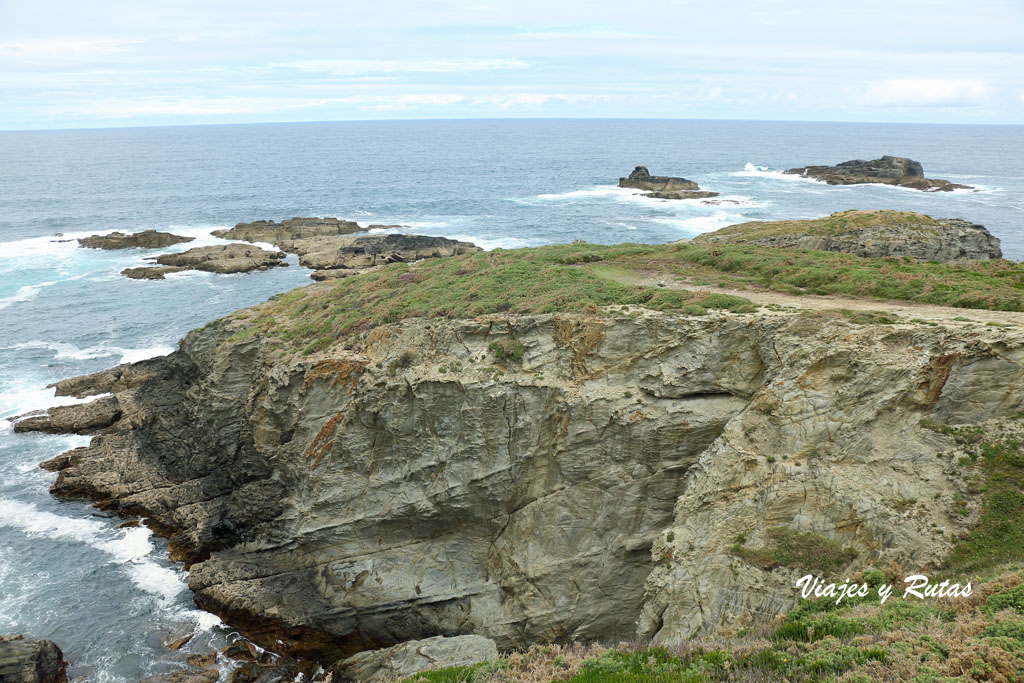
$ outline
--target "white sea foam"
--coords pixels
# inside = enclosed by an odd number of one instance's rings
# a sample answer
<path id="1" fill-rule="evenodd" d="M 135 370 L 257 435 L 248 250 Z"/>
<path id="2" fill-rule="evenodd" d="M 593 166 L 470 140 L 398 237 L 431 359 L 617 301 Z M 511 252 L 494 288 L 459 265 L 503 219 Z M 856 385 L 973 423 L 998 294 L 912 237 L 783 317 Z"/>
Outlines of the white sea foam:
<path id="1" fill-rule="evenodd" d="M 759 166 L 749 162 L 745 164 L 743 170 L 730 174 L 736 177 L 755 177 L 789 181 L 801 181 L 819 183 L 823 182 L 813 178 L 809 178 L 795 174 L 787 174 L 777 170 L 773 170 L 765 166 Z"/>
<path id="2" fill-rule="evenodd" d="M 101 396 L 94 396 L 79 398 L 68 396 L 54 396 L 54 388 L 48 388 L 23 382 L 18 382 L 0 392 L 0 430 L 10 429 L 11 423 L 4 418 L 62 405 L 72 405 L 89 402 Z"/>
<path id="3" fill-rule="evenodd" d="M 95 520 L 66 517 L 38 509 L 35 505 L 0 497 L 0 526 L 19 529 L 30 536 L 40 536 L 56 541 L 65 541 L 84 544 L 108 554 L 111 562 L 122 565 L 127 576 L 138 588 L 165 602 L 170 602 L 186 589 L 183 573 L 170 568 L 161 566 L 148 557 L 154 552 L 150 538 L 153 532 L 144 527 L 116 530 L 109 529 L 109 525 Z"/>
<path id="4" fill-rule="evenodd" d="M 610 186 L 596 186 L 591 188 L 560 193 L 548 193 L 536 195 L 536 199 L 548 201 L 557 201 L 599 198 L 610 198 L 624 200 L 642 198 L 644 190 L 632 188 L 624 188 L 608 185 Z"/>
<path id="5" fill-rule="evenodd" d="M 106 230 L 86 231 L 36 237 L 0 243 L 0 259 L 9 259 L 14 260 L 29 257 L 36 258 L 48 256 L 68 256 L 74 253 L 79 247 L 77 239 L 93 235 L 107 234 L 115 230 Z"/>
<path id="6" fill-rule="evenodd" d="M 81 349 L 69 343 L 33 340 L 4 347 L 0 347 L 0 350 L 23 349 L 48 349 L 54 351 L 54 359 L 67 359 L 84 360 L 115 356 L 119 356 L 119 363 L 131 363 L 158 356 L 166 355 L 173 352 L 173 348 L 167 345 L 159 345 L 142 348 L 125 348 L 113 346 L 105 347 L 92 347 L 85 349 Z"/>
<path id="7" fill-rule="evenodd" d="M 16 303 L 34 300 L 38 296 L 41 289 L 57 284 L 58 281 L 50 281 L 32 285 L 27 285 L 20 287 L 14 295 L 4 298 L 0 298 L 0 309 L 6 308 Z"/>
<path id="8" fill-rule="evenodd" d="M 652 218 L 651 221 L 679 228 L 692 234 L 698 234 L 713 231 L 724 226 L 739 223 L 745 220 L 741 214 L 731 213 L 724 211 L 718 211 L 712 215 L 687 218 Z"/>

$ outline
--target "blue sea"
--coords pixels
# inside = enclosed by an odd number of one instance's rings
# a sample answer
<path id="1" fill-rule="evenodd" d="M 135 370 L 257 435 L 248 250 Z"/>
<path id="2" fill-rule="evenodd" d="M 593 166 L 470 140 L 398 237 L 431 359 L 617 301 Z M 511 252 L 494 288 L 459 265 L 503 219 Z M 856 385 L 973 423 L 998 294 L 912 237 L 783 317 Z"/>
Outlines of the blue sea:
<path id="1" fill-rule="evenodd" d="M 310 283 L 308 271 L 298 266 L 240 275 L 178 273 L 163 281 L 129 281 L 118 272 L 160 252 L 79 249 L 72 238 L 104 232 L 159 229 L 198 238 L 165 252 L 221 242 L 209 233 L 237 222 L 298 216 L 333 216 L 371 224 L 403 224 L 411 232 L 465 239 L 492 250 L 582 240 L 601 243 L 674 241 L 742 221 L 816 217 L 847 209 L 899 208 L 982 223 L 1001 240 L 1006 257 L 1024 260 L 1024 127 L 643 120 L 484 120 L 284 124 L 0 133 L 0 418 L 60 403 L 46 386 L 56 380 L 171 351 L 187 330 L 283 291 Z M 81 436 L 15 435 L 6 420 L 0 419 L 0 633 L 53 639 L 65 650 L 72 676 L 91 681 L 130 681 L 175 669 L 187 654 L 222 646 L 236 635 L 215 617 L 194 609 L 181 567 L 165 559 L 165 544 L 144 528 L 118 529 L 118 521 L 79 502 L 59 502 L 47 494 L 54 475 L 38 469 L 38 463 L 89 440 Z M 779 173 L 786 168 L 884 155 L 908 156 L 923 163 L 926 175 L 971 185 L 977 190 L 932 194 L 886 186 L 835 187 Z M 639 163 L 655 174 L 685 176 L 722 195 L 710 200 L 653 200 L 615 185 Z M 160 642 L 191 632 L 198 634 L 180 653 L 167 652 Z"/>

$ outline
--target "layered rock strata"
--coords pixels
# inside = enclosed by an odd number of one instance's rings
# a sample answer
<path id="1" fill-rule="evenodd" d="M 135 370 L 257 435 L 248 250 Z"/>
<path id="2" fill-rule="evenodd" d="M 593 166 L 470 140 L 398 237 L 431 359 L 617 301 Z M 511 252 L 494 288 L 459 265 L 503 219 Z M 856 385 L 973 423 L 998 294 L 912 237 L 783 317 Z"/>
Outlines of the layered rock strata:
<path id="1" fill-rule="evenodd" d="M 0 636 L 0 680 L 4 683 L 67 683 L 66 666 L 61 649 L 50 640 L 28 640 L 19 635 L 14 636 Z"/>
<path id="2" fill-rule="evenodd" d="M 188 563 L 196 602 L 267 646 L 326 662 L 413 639 L 476 633 L 505 649 L 533 643 L 645 636 L 671 643 L 698 632 L 738 628 L 781 613 L 795 604 L 798 569 L 751 560 L 786 534 L 807 534 L 841 548 L 842 575 L 896 562 L 924 569 L 938 562 L 972 520 L 952 512 L 967 489 L 960 472 L 935 453 L 951 450 L 951 439 L 922 425 L 924 419 L 961 425 L 1014 415 L 1024 407 L 1024 332 L 960 325 L 857 325 L 838 317 L 799 313 L 715 314 L 699 317 L 637 310 L 636 314 L 495 316 L 453 321 L 410 320 L 377 328 L 348 350 L 290 359 L 245 329 L 244 313 L 191 332 L 172 355 L 137 370 L 131 365 L 64 385 L 77 394 L 115 391 L 122 415 L 90 444 L 51 461 L 58 497 L 95 499 L 104 509 L 145 517 L 151 527 L 169 536 L 171 555 Z M 503 338 L 523 347 L 519 360 L 499 361 L 489 349 Z M 909 514 L 907 501 L 928 501 Z"/>

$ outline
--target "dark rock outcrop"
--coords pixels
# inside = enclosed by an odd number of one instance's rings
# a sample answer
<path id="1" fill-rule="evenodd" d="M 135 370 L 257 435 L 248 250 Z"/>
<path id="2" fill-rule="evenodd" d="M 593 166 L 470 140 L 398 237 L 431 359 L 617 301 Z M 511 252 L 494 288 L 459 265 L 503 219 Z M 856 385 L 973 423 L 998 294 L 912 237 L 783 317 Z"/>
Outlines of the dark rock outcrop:
<path id="1" fill-rule="evenodd" d="M 651 176 L 647 168 L 643 166 L 637 166 L 627 178 L 619 178 L 618 187 L 646 190 L 645 196 L 664 199 L 692 199 L 707 198 L 717 196 L 718 192 L 702 191 L 697 183 L 680 177 L 656 176 Z"/>
<path id="2" fill-rule="evenodd" d="M 315 280 L 333 279 L 347 276 L 390 263 L 415 261 L 423 259 L 452 256 L 481 250 L 472 243 L 448 239 L 443 237 L 390 233 L 382 234 L 334 237 L 321 237 L 287 242 L 287 250 L 299 254 L 299 263 L 315 271 L 311 277 Z"/>
<path id="3" fill-rule="evenodd" d="M 163 280 L 167 274 L 178 272 L 186 269 L 181 267 L 171 266 L 143 266 L 141 267 L 134 267 L 125 269 L 121 271 L 121 275 L 133 279 L 159 280 Z"/>
<path id="4" fill-rule="evenodd" d="M 67 683 L 66 669 L 67 665 L 63 658 L 63 653 L 56 644 L 48 640 L 28 640 L 19 635 L 14 636 L 0 636 L 0 683 Z"/>
<path id="5" fill-rule="evenodd" d="M 834 214 L 828 218 L 803 221 L 755 222 L 731 226 L 695 237 L 692 241 L 696 243 L 742 243 L 775 247 L 849 253 L 868 258 L 903 257 L 924 261 L 988 260 L 1002 258 L 1000 241 L 983 226 L 959 219 L 936 219 L 916 213 L 889 211 L 857 212 L 846 211 Z M 857 224 L 861 216 L 869 219 L 863 227 Z M 843 227 L 844 218 L 848 225 Z"/>
<path id="6" fill-rule="evenodd" d="M 834 166 L 810 166 L 786 170 L 785 173 L 799 175 L 823 181 L 830 185 L 877 184 L 891 184 L 926 191 L 951 191 L 957 189 L 974 189 L 969 186 L 956 184 L 946 180 L 925 178 L 921 164 L 908 158 L 886 156 L 871 161 L 859 160 L 846 161 Z"/>
<path id="7" fill-rule="evenodd" d="M 154 230 L 146 230 L 141 232 L 130 234 L 115 232 L 105 235 L 96 235 L 78 239 L 81 247 L 111 250 L 131 248 L 144 248 L 149 249 L 164 248 L 178 244 L 190 242 L 195 238 L 175 235 L 171 233 L 161 232 Z"/>

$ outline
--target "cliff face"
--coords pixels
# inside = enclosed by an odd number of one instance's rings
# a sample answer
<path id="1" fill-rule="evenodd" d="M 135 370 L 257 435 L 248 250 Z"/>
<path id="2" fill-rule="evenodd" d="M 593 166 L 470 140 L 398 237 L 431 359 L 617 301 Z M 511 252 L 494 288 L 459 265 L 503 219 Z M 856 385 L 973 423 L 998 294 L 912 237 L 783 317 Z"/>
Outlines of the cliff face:
<path id="1" fill-rule="evenodd" d="M 784 533 L 811 534 L 852 550 L 841 555 L 844 572 L 897 560 L 922 568 L 943 555 L 969 520 L 948 513 L 965 484 L 937 451 L 948 450 L 947 438 L 920 425 L 922 417 L 944 422 L 975 422 L 1010 415 L 1024 405 L 1024 334 L 1005 329 L 904 325 L 856 325 L 839 318 L 796 313 L 724 314 L 695 317 L 639 310 L 589 315 L 494 316 L 454 321 L 411 320 L 374 329 L 348 351 L 292 360 L 278 359 L 259 337 L 241 338 L 242 321 L 232 317 L 188 334 L 177 351 L 155 367 L 118 374 L 120 418 L 89 446 L 52 461 L 58 496 L 94 498 L 110 509 L 147 516 L 151 525 L 172 537 L 171 552 L 192 564 L 189 582 L 197 602 L 268 646 L 325 660 L 414 638 L 472 633 L 494 638 L 502 649 L 534 642 L 650 635 L 663 642 L 780 613 L 795 604 L 797 569 L 757 561 Z M 89 379 L 71 382 L 57 391 L 89 393 Z M 111 388 L 110 372 L 95 377 L 95 394 Z"/>

